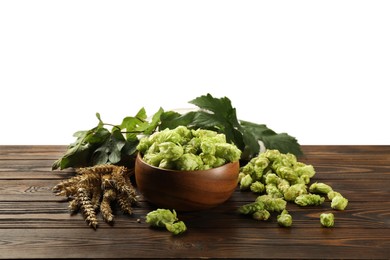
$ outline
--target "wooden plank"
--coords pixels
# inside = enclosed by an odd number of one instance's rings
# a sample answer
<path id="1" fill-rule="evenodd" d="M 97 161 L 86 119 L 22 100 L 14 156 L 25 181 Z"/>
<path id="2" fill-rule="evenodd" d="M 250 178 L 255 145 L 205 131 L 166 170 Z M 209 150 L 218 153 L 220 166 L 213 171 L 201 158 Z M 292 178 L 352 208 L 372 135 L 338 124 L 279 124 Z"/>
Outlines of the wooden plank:
<path id="1" fill-rule="evenodd" d="M 346 154 L 359 157 L 363 157 L 366 155 L 369 157 L 374 157 L 380 154 L 385 154 L 390 155 L 390 145 L 302 145 L 302 151 L 306 154 L 310 154 L 311 156 L 332 157 L 336 157 L 341 154 Z"/>
<path id="2" fill-rule="evenodd" d="M 345 211 L 337 211 L 331 209 L 328 202 L 321 206 L 309 207 L 300 207 L 293 204 L 288 204 L 287 208 L 293 219 L 293 228 L 320 228 L 319 215 L 324 212 L 332 212 L 335 216 L 335 228 L 358 228 L 363 226 L 370 229 L 374 228 L 381 229 L 390 228 L 390 201 L 373 203 L 371 202 L 358 202 L 350 203 Z M 0 202 L 0 228 L 88 228 L 80 213 L 71 215 L 67 208 L 68 202 L 61 202 Z M 191 229 L 227 228 L 278 228 L 276 220 L 278 213 L 273 212 L 269 221 L 255 221 L 249 216 L 244 216 L 237 213 L 237 208 L 244 204 L 240 202 L 230 202 L 209 210 L 193 212 L 178 212 L 179 216 L 187 225 Z M 140 207 L 133 207 L 134 213 L 132 216 L 122 214 L 119 210 L 114 208 L 115 222 L 113 226 L 104 223 L 100 214 L 97 217 L 100 225 L 99 228 L 147 228 L 148 226 L 145 222 L 145 215 L 156 208 L 151 205 L 143 201 Z M 142 219 L 141 223 L 137 223 L 137 219 Z"/>
<path id="3" fill-rule="evenodd" d="M 61 145 L 0 145 L 0 159 L 13 159 L 17 160 L 36 159 L 46 159 L 55 160 L 62 156 L 66 151 L 67 146 Z"/>
<path id="4" fill-rule="evenodd" d="M 367 179 L 385 180 L 390 180 L 390 166 L 380 166 L 362 167 L 350 166 L 346 165 L 342 166 L 316 165 L 316 175 L 311 179 L 315 181 L 331 179 Z M 19 170 L 14 169 L 10 171 L 4 168 L 0 169 L 0 180 L 15 179 L 13 180 L 42 179 L 51 179 L 60 180 L 68 178 L 74 176 L 74 170 L 53 171 L 37 166 L 36 168 Z"/>
<path id="5" fill-rule="evenodd" d="M 51 171 L 52 163 L 53 165 L 54 160 L 46 159 L 25 159 L 21 160 L 15 159 L 8 159 L 6 160 L 0 160 L 0 171 L 4 172 L 5 171 L 12 171 L 16 172 L 23 171 L 33 172 L 42 171 L 46 172 Z"/>
<path id="6" fill-rule="evenodd" d="M 301 146 L 305 156 L 300 157 L 299 160 L 304 162 L 315 166 L 318 164 L 341 165 L 354 166 L 390 166 L 390 145 L 364 146 L 342 146 Z"/>
<path id="7" fill-rule="evenodd" d="M 95 231 L 91 229 L 17 229 L 5 230 L 0 228 L 0 250 L 2 258 L 41 258 L 45 259 L 62 258 L 162 258 L 269 258 L 287 259 L 296 258 L 303 259 L 307 258 L 314 259 L 387 259 L 390 255 L 390 234 L 389 229 L 379 233 L 377 229 L 358 228 L 354 229 L 327 229 L 309 228 L 305 229 L 285 228 L 269 229 L 265 230 L 248 228 L 234 229 L 228 227 L 224 229 L 191 230 L 181 236 L 175 237 L 165 231 L 158 231 L 151 229 L 143 229 L 141 233 L 131 229 L 99 229 Z"/>
<path id="8" fill-rule="evenodd" d="M 0 180 L 33 180 L 52 179 L 58 182 L 72 177 L 75 176 L 75 172 L 70 170 L 60 171 L 6 171 L 1 171 L 0 169 Z"/>
<path id="9" fill-rule="evenodd" d="M 347 164 L 343 163 L 342 165 L 336 164 L 317 163 L 313 165 L 316 171 L 316 175 L 312 178 L 315 179 L 321 180 L 330 179 L 364 179 L 389 180 L 390 176 L 390 165 L 365 165 Z"/>
<path id="10" fill-rule="evenodd" d="M 69 215 L 67 198 L 55 196 L 50 189 L 59 182 L 74 175 L 72 169 L 51 172 L 51 164 L 66 150 L 66 146 L 0 146 L 0 259 L 25 258 L 154 258 L 158 257 L 173 258 L 273 258 L 368 259 L 390 259 L 390 186 L 390 146 L 302 146 L 305 154 L 300 160 L 314 165 L 318 173 L 312 180 L 326 182 L 350 200 L 346 211 L 335 211 L 330 209 L 330 202 L 326 201 L 322 206 L 304 208 L 291 204 L 287 207 L 293 218 L 293 227 L 289 229 L 278 227 L 275 213 L 267 222 L 258 222 L 235 212 L 239 206 L 254 201 L 256 195 L 250 192 L 242 192 L 237 190 L 227 202 L 217 208 L 200 212 L 179 212 L 179 218 L 187 223 L 188 231 L 184 235 L 176 237 L 165 231 L 151 229 L 145 221 L 145 215 L 155 208 L 141 198 L 141 207 L 134 209 L 134 216 L 126 216 L 115 210 L 116 219 L 113 226 L 104 223 L 99 215 L 99 228 L 95 231 L 86 225 L 81 214 Z M 323 211 L 335 213 L 337 226 L 329 229 L 320 227 L 318 217 Z"/>
<path id="11" fill-rule="evenodd" d="M 0 201 L 53 201 L 64 200 L 59 197 L 54 196 L 52 189 L 60 181 L 48 179 L 38 180 L 33 179 L 31 180 L 0 180 Z M 358 180 L 349 179 L 347 180 L 325 180 L 326 183 L 332 186 L 334 190 L 339 192 L 351 201 L 388 201 L 390 198 L 390 185 L 386 182 L 381 180 L 377 181 L 369 179 L 356 179 Z M 234 195 L 235 200 L 247 201 L 257 196 L 248 191 L 242 191 L 244 192 L 238 191 Z"/>

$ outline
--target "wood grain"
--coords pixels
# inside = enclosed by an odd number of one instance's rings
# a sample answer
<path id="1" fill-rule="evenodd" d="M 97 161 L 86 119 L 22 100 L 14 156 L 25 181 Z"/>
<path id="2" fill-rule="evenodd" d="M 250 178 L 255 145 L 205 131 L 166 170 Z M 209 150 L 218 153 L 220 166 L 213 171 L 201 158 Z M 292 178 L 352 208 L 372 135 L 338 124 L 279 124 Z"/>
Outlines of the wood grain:
<path id="1" fill-rule="evenodd" d="M 189 230 L 184 234 L 176 237 L 167 232 L 150 228 L 145 221 L 145 214 L 156 208 L 141 197 L 140 207 L 136 207 L 132 216 L 125 215 L 116 210 L 114 225 L 107 225 L 98 214 L 99 227 L 96 231 L 88 227 L 80 214 L 70 215 L 67 208 L 68 202 L 67 198 L 54 195 L 50 189 L 60 181 L 74 175 L 73 170 L 51 171 L 51 164 L 66 150 L 66 146 L 0 146 L 0 259 L 54 259 L 67 258 L 98 259 L 161 258 L 252 258 L 277 259 L 390 259 L 390 146 L 303 146 L 304 156 L 299 160 L 313 165 L 317 172 L 313 180 L 327 183 L 350 200 L 346 211 L 333 211 L 328 200 L 322 205 L 317 207 L 301 207 L 289 203 L 287 207 L 293 218 L 293 226 L 289 228 L 282 228 L 277 225 L 276 214 L 272 214 L 271 219 L 265 222 L 259 222 L 236 213 L 236 209 L 241 205 L 254 201 L 257 195 L 247 192 L 242 192 L 237 189 L 227 202 L 215 208 L 203 211 L 191 212 L 179 212 L 179 218 L 185 221 Z M 334 228 L 322 228 L 319 223 L 319 215 L 323 212 L 334 212 L 336 219 Z"/>
<path id="2" fill-rule="evenodd" d="M 282 258 L 291 259 L 295 258 L 348 259 L 364 259 L 385 258 L 389 255 L 390 241 L 390 235 L 376 230 L 360 228 L 356 229 L 327 229 L 277 228 L 263 230 L 259 228 L 245 228 L 235 229 L 231 228 L 219 229 L 192 229 L 180 237 L 175 237 L 168 235 L 163 231 L 149 229 L 131 229 L 127 228 L 115 229 L 100 229 L 96 231 L 89 229 L 77 229 L 69 228 L 57 230 L 40 228 L 42 229 L 12 230 L 0 230 L 1 243 L 9 246 L 1 250 L 2 254 L 12 258 L 73 258 L 186 258 L 200 257 L 205 258 Z"/>

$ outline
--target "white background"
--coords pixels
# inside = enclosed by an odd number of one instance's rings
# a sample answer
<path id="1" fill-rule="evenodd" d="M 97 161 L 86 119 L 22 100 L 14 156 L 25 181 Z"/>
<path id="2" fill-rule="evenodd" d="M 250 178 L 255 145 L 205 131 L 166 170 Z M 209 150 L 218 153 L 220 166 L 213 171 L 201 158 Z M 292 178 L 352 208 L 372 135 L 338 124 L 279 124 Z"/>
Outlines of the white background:
<path id="1" fill-rule="evenodd" d="M 387 94 L 390 84 L 390 1 L 291 1 L 200 1 L 68 1 L 8 0 L 0 2 L 0 144 L 68 144 L 74 141 L 72 135 L 75 131 L 89 129 L 97 125 L 95 113 L 100 112 L 104 121 L 118 125 L 125 116 L 134 115 L 142 106 L 152 115 L 160 106 L 166 109 L 191 107 L 187 102 L 208 92 L 217 97 L 228 96 L 237 110 L 239 118 L 263 124 L 278 132 L 286 132 L 296 137 L 301 144 L 390 144 L 389 99 Z"/>

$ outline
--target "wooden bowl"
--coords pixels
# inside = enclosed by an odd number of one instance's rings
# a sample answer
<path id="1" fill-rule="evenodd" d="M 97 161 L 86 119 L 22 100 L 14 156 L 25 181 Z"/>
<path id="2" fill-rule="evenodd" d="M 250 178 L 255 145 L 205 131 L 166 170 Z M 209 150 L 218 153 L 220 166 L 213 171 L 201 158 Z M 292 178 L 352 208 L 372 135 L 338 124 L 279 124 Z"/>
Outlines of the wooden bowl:
<path id="1" fill-rule="evenodd" d="M 207 170 L 187 171 L 181 171 L 164 169 L 152 166 L 143 161 L 140 154 L 138 153 L 135 164 L 135 173 L 136 183 L 139 190 L 146 199 L 153 204 L 161 208 L 174 209 L 177 211 L 194 211 L 212 208 L 228 200 L 236 188 L 238 179 L 239 169 L 239 162 L 229 163 L 219 167 Z"/>

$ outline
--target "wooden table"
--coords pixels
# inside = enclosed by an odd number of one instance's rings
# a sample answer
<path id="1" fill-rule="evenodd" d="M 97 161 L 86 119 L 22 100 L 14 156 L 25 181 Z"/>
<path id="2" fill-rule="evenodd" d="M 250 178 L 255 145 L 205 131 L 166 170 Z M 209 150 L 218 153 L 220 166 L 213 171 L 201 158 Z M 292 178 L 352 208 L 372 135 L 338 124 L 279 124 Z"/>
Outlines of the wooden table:
<path id="1" fill-rule="evenodd" d="M 302 208 L 292 204 L 287 207 L 293 218 L 293 225 L 290 229 L 277 226 L 275 213 L 267 222 L 259 222 L 238 214 L 234 211 L 241 205 L 254 201 L 255 195 L 249 192 L 241 192 L 237 190 L 229 201 L 214 209 L 201 212 L 179 213 L 179 218 L 185 221 L 189 230 L 181 236 L 174 236 L 166 231 L 151 229 L 144 220 L 146 214 L 154 208 L 144 201 L 139 208 L 135 208 L 133 216 L 127 216 L 117 212 L 114 226 L 104 223 L 99 215 L 99 226 L 97 230 L 88 227 L 80 214 L 70 215 L 67 208 L 68 203 L 65 197 L 55 196 L 50 189 L 59 182 L 74 175 L 72 170 L 51 171 L 51 164 L 64 153 L 66 146 L 0 146 L 0 259 L 26 258 L 166 258 L 257 258 L 318 259 L 390 259 L 390 146 L 303 146 L 305 156 L 299 160 L 314 165 L 318 174 L 311 180 L 324 182 L 330 185 L 350 200 L 346 211 L 335 211 L 330 208 L 330 202 L 326 201 L 322 206 Z M 319 220 L 319 214 L 326 211 L 335 213 L 335 228 L 321 228 Z"/>

